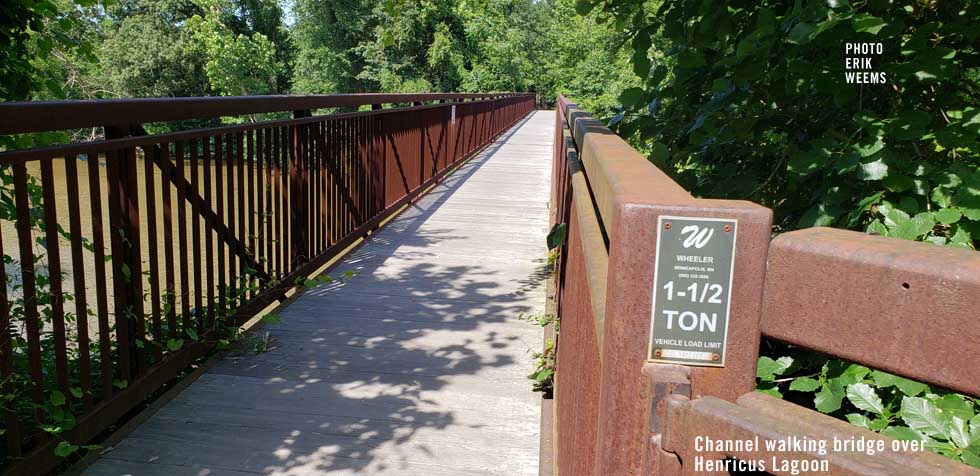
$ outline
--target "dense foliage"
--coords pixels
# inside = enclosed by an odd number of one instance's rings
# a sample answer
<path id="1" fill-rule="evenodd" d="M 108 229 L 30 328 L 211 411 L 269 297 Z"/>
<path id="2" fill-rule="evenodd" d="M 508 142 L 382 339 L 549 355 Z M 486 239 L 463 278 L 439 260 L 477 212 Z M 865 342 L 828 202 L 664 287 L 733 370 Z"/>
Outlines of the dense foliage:
<path id="1" fill-rule="evenodd" d="M 980 234 L 980 176 L 977 135 L 980 130 L 980 87 L 977 82 L 980 5 L 975 2 L 894 2 L 756 1 L 751 2 L 665 1 L 654 9 L 639 1 L 613 0 L 599 5 L 632 32 L 633 68 L 644 80 L 643 86 L 626 90 L 620 97 L 625 109 L 614 120 L 620 132 L 642 144 L 654 162 L 669 170 L 688 188 L 704 196 L 750 199 L 774 208 L 778 229 L 831 226 L 864 230 L 890 236 L 974 249 Z M 846 57 L 870 58 L 873 71 L 886 74 L 884 84 L 847 84 Z M 848 44 L 881 44 L 881 53 L 847 53 Z M 593 6 L 584 0 L 583 11 Z"/>
<path id="2" fill-rule="evenodd" d="M 630 33 L 632 50 L 631 65 L 643 84 L 624 90 L 619 98 L 622 106 L 609 123 L 695 194 L 712 197 L 750 199 L 773 208 L 778 231 L 815 226 L 833 226 L 975 250 L 980 239 L 980 99 L 978 38 L 980 34 L 980 4 L 972 1 L 829 1 L 603 0 L 578 0 L 580 13 L 595 12 Z M 929 449 L 980 467 L 980 409 L 974 399 L 781 344 L 766 343 L 759 365 L 759 391 L 792 400 L 892 437 L 925 441 Z M 847 82 L 849 75 L 866 72 L 870 83 Z M 846 58 L 868 58 L 855 64 Z"/>

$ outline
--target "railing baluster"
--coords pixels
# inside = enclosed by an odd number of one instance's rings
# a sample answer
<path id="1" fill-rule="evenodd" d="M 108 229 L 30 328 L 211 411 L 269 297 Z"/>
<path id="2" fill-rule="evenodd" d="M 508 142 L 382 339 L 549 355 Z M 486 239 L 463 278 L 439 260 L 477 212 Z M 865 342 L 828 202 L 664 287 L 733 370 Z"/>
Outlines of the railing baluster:
<path id="1" fill-rule="evenodd" d="M 236 209 L 239 205 L 235 199 L 235 183 L 236 171 L 239 161 L 240 148 L 237 133 L 228 133 L 226 137 L 226 193 L 227 206 L 226 210 L 227 236 L 234 237 L 236 233 Z M 229 240 L 225 239 L 224 243 L 229 243 L 227 251 L 228 263 L 228 295 L 227 304 L 229 312 L 238 306 L 237 301 L 238 282 L 237 268 L 237 256 Z"/>
<path id="2" fill-rule="evenodd" d="M 136 181 L 135 147 L 127 147 L 107 153 L 107 182 L 109 190 L 110 239 L 111 244 L 115 308 L 120 373 L 123 380 L 130 381 L 140 373 L 143 365 L 141 352 L 135 342 L 142 339 L 142 321 L 143 317 L 139 219 L 138 196 Z M 106 127 L 106 137 L 113 138 L 129 136 L 132 128 Z"/>
<path id="3" fill-rule="evenodd" d="M 178 141 L 175 145 L 175 165 L 174 170 L 179 180 L 177 188 L 177 200 L 179 260 L 180 296 L 182 319 L 182 326 L 184 333 L 181 338 L 187 337 L 186 330 L 191 328 L 190 313 L 190 282 L 188 256 L 188 242 L 186 204 L 187 186 L 184 153 L 184 141 Z"/>
<path id="4" fill-rule="evenodd" d="M 169 156 L 169 143 L 161 143 L 159 147 L 160 155 L 161 172 L 160 181 L 162 197 L 163 248 L 164 252 L 165 283 L 164 288 L 165 315 L 167 326 L 167 334 L 170 339 L 178 339 L 182 338 L 177 334 L 176 313 L 176 273 L 174 267 L 174 245 L 171 189 L 169 179 L 173 166 Z"/>
<path id="5" fill-rule="evenodd" d="M 95 277 L 100 358 L 100 371 L 102 394 L 102 399 L 108 398 L 112 393 L 113 367 L 110 328 L 108 313 L 108 286 L 106 280 L 103 211 L 100 186 L 100 171 L 98 153 L 88 156 L 89 193 L 91 200 L 93 258 Z"/>
<path id="6" fill-rule="evenodd" d="M 29 193 L 27 186 L 27 173 L 25 164 L 14 164 L 14 177 L 16 220 L 21 268 L 21 283 L 23 291 L 23 299 L 24 317 L 28 348 L 30 374 L 33 385 L 31 391 L 34 403 L 40 405 L 44 402 L 43 389 L 44 382 L 43 377 L 40 338 L 41 325 L 39 319 L 33 241 L 31 228 Z M 39 407 L 34 410 L 36 420 L 41 421 L 41 414 Z"/>
<path id="7" fill-rule="evenodd" d="M 64 315 L 64 295 L 62 289 L 62 281 L 60 243 L 54 186 L 53 159 L 40 161 L 41 170 L 45 233 L 45 243 L 47 263 L 52 331 L 54 339 L 55 365 L 56 382 L 59 389 L 65 396 L 70 397 L 68 378 L 68 368 L 66 342 L 66 333 Z"/>
<path id="8" fill-rule="evenodd" d="M 245 179 L 245 169 L 248 165 L 246 161 L 244 136 L 242 132 L 238 132 L 235 137 L 236 141 L 235 169 L 236 173 L 236 184 L 237 196 L 236 205 L 238 229 L 238 240 L 244 245 L 246 253 L 249 253 L 249 240 L 246 234 L 246 206 L 245 193 L 247 186 Z M 244 304 L 247 297 L 246 291 L 247 285 L 246 261 L 236 252 L 233 257 L 238 261 L 240 274 L 235 276 L 235 281 L 239 289 L 239 293 L 236 307 Z"/>
<path id="9" fill-rule="evenodd" d="M 255 194 L 258 189 L 256 181 L 256 169 L 258 161 L 258 155 L 256 151 L 255 131 L 250 129 L 247 133 L 247 159 L 244 165 L 247 170 L 247 235 L 242 237 L 246 247 L 247 252 L 258 264 L 259 256 L 257 250 L 256 227 Z M 246 276 L 246 285 L 249 290 L 246 296 L 249 299 L 255 296 L 251 286 L 255 285 L 254 274 L 248 273 Z"/>
<path id="10" fill-rule="evenodd" d="M 152 331 L 154 339 L 153 354 L 155 360 L 159 361 L 162 356 L 162 346 L 166 340 L 163 334 L 161 319 L 158 250 L 157 219 L 155 182 L 156 166 L 153 160 L 144 160 L 144 185 L 146 198 L 148 246 L 149 285 L 150 289 L 151 321 Z M 151 148 L 150 153 L 160 155 L 160 148 Z M 166 190 L 165 185 L 162 190 Z"/>
<path id="11" fill-rule="evenodd" d="M 223 167 L 224 157 L 222 153 L 223 149 L 224 135 L 220 134 L 214 137 L 215 143 L 214 168 L 215 190 L 215 210 L 218 222 L 225 222 L 226 216 L 223 204 L 224 188 Z M 216 319 L 223 319 L 226 310 L 225 243 L 223 233 L 219 232 L 216 236 L 217 260 L 217 300 Z"/>
<path id="12" fill-rule="evenodd" d="M 281 219 L 280 240 L 281 254 L 280 269 L 284 277 L 292 272 L 290 235 L 291 231 L 290 198 L 292 193 L 289 182 L 292 164 L 290 164 L 291 152 L 291 126 L 284 126 L 279 129 L 279 160 L 281 187 Z"/>
<path id="13" fill-rule="evenodd" d="M 216 317 L 215 265 L 214 232 L 214 220 L 210 214 L 205 217 L 205 234 L 204 238 L 206 267 L 205 274 L 205 284 L 207 291 L 207 312 L 205 322 L 205 328 L 209 331 L 214 324 Z M 209 208 L 213 207 L 212 198 L 212 171 L 216 166 L 218 154 L 212 155 L 211 149 L 212 136 L 207 136 L 202 139 L 203 159 L 203 190 L 204 207 Z M 215 143 L 220 142 L 215 136 Z"/>
<path id="14" fill-rule="evenodd" d="M 198 332 L 202 332 L 204 328 L 204 321 L 202 316 L 203 294 L 201 275 L 202 274 L 201 235 L 200 223 L 202 212 L 198 202 L 193 202 L 191 209 L 192 218 L 191 237 L 193 261 L 193 273 L 194 317 Z M 190 183 L 195 195 L 200 195 L 199 176 L 199 162 L 198 140 L 193 140 L 189 142 L 190 152 Z"/>

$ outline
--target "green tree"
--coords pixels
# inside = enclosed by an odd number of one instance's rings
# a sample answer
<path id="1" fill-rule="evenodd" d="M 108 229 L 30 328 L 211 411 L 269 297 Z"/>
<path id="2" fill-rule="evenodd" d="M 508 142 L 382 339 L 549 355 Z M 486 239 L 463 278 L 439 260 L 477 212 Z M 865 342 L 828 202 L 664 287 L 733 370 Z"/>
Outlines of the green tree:
<path id="1" fill-rule="evenodd" d="M 194 42 L 193 51 L 202 55 L 205 59 L 205 71 L 211 88 L 222 95 L 243 95 L 266 94 L 273 92 L 277 84 L 276 72 L 281 68 L 276 62 L 276 47 L 263 33 L 255 32 L 250 35 L 235 32 L 222 18 L 233 5 L 229 2 L 221 0 L 198 0 L 198 4 L 204 12 L 203 16 L 195 15 L 188 20 L 186 26 Z"/>
<path id="2" fill-rule="evenodd" d="M 926 2 L 785 2 L 664 1 L 655 9 L 639 1 L 613 0 L 600 2 L 583 1 L 583 10 L 599 6 L 632 37 L 634 69 L 643 80 L 643 87 L 625 90 L 620 98 L 627 111 L 617 129 L 649 152 L 653 161 L 667 169 L 695 193 L 718 197 L 748 198 L 774 208 L 778 230 L 825 225 L 975 249 L 980 233 L 980 160 L 976 138 L 980 128 L 980 87 L 976 84 L 980 9 L 974 1 Z M 847 84 L 844 56 L 847 43 L 882 43 L 882 54 L 849 55 L 871 57 L 877 70 L 886 74 L 886 84 Z"/>
<path id="3" fill-rule="evenodd" d="M 203 13 L 197 6 L 188 0 L 161 0 L 140 2 L 123 2 L 111 12 L 112 19 L 106 39 L 99 50 L 101 76 L 110 91 L 120 97 L 159 97 L 204 96 L 209 94 L 210 90 L 205 70 L 205 59 L 194 52 L 194 43 L 189 31 L 182 27 L 192 17 Z"/>

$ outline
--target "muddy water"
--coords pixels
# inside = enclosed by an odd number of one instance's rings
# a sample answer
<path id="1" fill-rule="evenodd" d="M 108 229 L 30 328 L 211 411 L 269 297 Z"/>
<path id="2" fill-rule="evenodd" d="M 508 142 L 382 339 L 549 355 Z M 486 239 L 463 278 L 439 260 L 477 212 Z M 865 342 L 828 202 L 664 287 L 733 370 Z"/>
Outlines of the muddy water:
<path id="1" fill-rule="evenodd" d="M 165 292 L 166 264 L 164 249 L 164 193 L 170 193 L 171 208 L 174 288 L 176 296 L 175 308 L 179 314 L 185 300 L 192 309 L 195 303 L 192 244 L 195 240 L 200 244 L 201 252 L 202 288 L 206 286 L 205 271 L 207 264 L 205 250 L 205 228 L 203 219 L 193 213 L 190 203 L 177 196 L 177 189 L 163 180 L 160 169 L 152 165 L 151 170 L 154 190 L 156 234 L 158 278 L 161 294 Z M 89 162 L 78 158 L 78 198 L 72 197 L 67 188 L 65 161 L 57 158 L 53 163 L 57 221 L 65 231 L 70 232 L 69 207 L 75 207 L 79 209 L 81 234 L 87 244 L 92 242 L 93 229 L 92 197 L 96 192 L 101 198 L 101 213 L 105 254 L 110 255 L 109 215 L 106 170 L 104 157 L 100 157 L 98 162 L 99 190 L 94 192 L 89 185 Z M 95 254 L 89 249 L 83 249 L 81 267 L 72 262 L 71 242 L 60 236 L 58 243 L 62 276 L 63 293 L 75 295 L 74 275 L 79 272 L 84 276 L 87 318 L 89 334 L 93 340 L 98 337 L 97 296 Z M 147 208 L 146 166 L 143 158 L 137 158 L 140 213 L 140 248 L 142 256 L 144 307 L 147 316 L 151 312 L 149 267 L 150 262 L 148 225 L 151 218 Z M 15 223 L 0 219 L 4 253 L 15 261 L 6 265 L 8 295 L 13 299 L 22 299 L 20 255 Z M 33 254 L 42 257 L 37 264 L 39 274 L 48 274 L 49 252 L 35 239 L 44 235 L 40 230 L 32 230 Z M 105 262 L 105 277 L 109 322 L 114 322 L 114 310 L 112 289 L 113 277 L 111 262 Z M 180 245 L 186 246 L 188 259 L 188 295 L 181 295 L 181 278 L 179 265 Z M 260 226 L 261 234 L 241 240 L 251 245 L 258 243 L 264 251 L 266 244 L 265 226 Z M 178 224 L 178 206 L 184 204 L 186 223 L 186 234 L 181 236 Z M 65 297 L 65 314 L 78 315 L 77 300 Z M 28 173 L 36 178 L 40 185 L 40 167 L 38 162 L 30 162 L 28 166 Z M 216 166 L 208 164 L 211 169 L 211 195 L 213 203 L 218 192 L 215 183 Z M 198 195 L 203 196 L 203 165 L 198 165 Z M 69 342 L 75 340 L 77 325 L 72 318 L 69 324 Z M 267 218 L 275 222 L 276 214 L 274 210 L 270 214 L 256 213 L 258 223 Z M 227 167 L 221 167 L 226 190 L 221 194 L 227 208 Z M 193 236 L 192 220 L 198 220 L 201 231 L 197 237 Z M 212 256 L 217 257 L 218 240 L 212 233 Z M 191 165 L 185 165 L 183 175 L 189 181 L 191 174 Z M 14 321 L 22 324 L 21 316 L 14 315 Z M 202 301 L 206 302 L 206 291 L 202 290 Z M 263 196 L 263 201 L 268 208 L 267 196 Z M 215 269 L 215 288 L 218 281 Z M 249 217 L 246 211 L 245 217 L 248 224 Z M 250 194 L 252 187 L 245 187 Z M 248 181 L 248 169 L 244 177 Z M 235 215 L 237 231 L 237 209 Z"/>

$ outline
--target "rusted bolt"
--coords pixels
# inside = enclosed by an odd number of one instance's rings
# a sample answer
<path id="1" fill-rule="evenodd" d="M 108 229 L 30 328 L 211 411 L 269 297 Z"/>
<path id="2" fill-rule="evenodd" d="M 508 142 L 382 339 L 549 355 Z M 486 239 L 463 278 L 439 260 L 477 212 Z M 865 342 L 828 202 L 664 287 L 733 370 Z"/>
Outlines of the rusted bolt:
<path id="1" fill-rule="evenodd" d="M 726 224 L 725 226 L 724 224 L 724 231 L 726 232 L 730 232 L 731 230 L 731 225 Z"/>
<path id="2" fill-rule="evenodd" d="M 712 353 L 712 358 L 711 356 L 712 361 L 719 361 L 720 359 L 720 355 L 716 353 Z"/>
<path id="3" fill-rule="evenodd" d="M 670 225 L 672 224 L 668 222 L 664 224 L 665 229 L 670 229 L 672 225 Z"/>
<path id="4" fill-rule="evenodd" d="M 660 349 L 655 349 L 654 352 L 654 356 L 659 358 L 660 357 L 662 356 L 662 350 Z"/>

